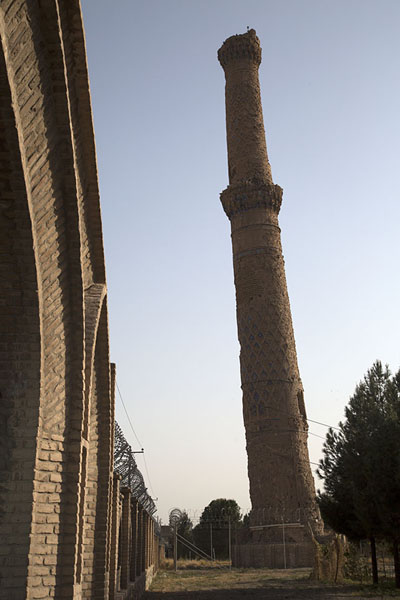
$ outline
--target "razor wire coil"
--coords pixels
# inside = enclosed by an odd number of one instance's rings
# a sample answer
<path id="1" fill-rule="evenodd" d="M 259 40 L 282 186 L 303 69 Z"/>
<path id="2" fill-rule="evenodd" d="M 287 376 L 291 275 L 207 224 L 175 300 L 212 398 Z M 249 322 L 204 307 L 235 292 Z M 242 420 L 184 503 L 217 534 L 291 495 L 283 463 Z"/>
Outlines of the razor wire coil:
<path id="1" fill-rule="evenodd" d="M 131 445 L 127 441 L 119 424 L 115 421 L 114 467 L 114 469 L 121 477 L 121 482 L 122 486 L 127 487 L 131 490 L 132 495 L 145 510 L 152 516 L 157 510 L 155 503 L 149 494 L 146 487 L 143 476 L 137 465 Z"/>

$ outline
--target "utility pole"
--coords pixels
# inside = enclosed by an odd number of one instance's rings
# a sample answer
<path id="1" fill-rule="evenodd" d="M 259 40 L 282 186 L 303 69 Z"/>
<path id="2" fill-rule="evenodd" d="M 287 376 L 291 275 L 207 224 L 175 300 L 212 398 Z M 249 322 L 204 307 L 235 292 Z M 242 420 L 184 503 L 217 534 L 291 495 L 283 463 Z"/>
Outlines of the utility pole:
<path id="1" fill-rule="evenodd" d="M 212 531 L 212 523 L 210 520 L 210 554 L 212 560 L 213 558 L 213 548 Z"/>
<path id="2" fill-rule="evenodd" d="M 286 553 L 285 534 L 285 525 L 283 515 L 282 518 L 282 523 L 283 541 L 283 549 L 284 565 L 284 569 L 288 568 L 287 567 L 286 560 Z"/>

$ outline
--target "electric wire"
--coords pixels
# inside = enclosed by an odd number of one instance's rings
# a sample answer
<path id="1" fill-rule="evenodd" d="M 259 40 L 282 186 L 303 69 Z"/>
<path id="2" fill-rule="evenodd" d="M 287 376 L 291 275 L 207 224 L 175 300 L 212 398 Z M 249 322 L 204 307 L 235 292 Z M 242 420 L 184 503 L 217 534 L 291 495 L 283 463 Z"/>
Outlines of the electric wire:
<path id="1" fill-rule="evenodd" d="M 143 449 L 143 447 L 134 429 L 130 418 L 127 410 L 119 387 L 117 381 L 116 382 L 116 386 L 126 415 L 131 428 L 136 439 L 138 443 L 140 448 Z"/>
<path id="2" fill-rule="evenodd" d="M 143 452 L 143 456 L 144 464 L 150 489 L 153 497 L 154 495 L 155 497 L 154 491 L 149 474 L 147 463 L 145 458 L 144 449 L 136 433 L 131 420 L 125 404 L 119 387 L 117 382 L 116 380 L 116 385 L 118 392 L 120 398 L 127 418 L 130 426 L 135 437 L 139 445 L 139 446 Z"/>
<path id="3" fill-rule="evenodd" d="M 155 497 L 154 489 L 153 488 L 150 477 L 149 473 L 145 456 L 144 452 L 143 454 L 143 459 L 148 480 L 150 489 L 153 497 Z"/>
<path id="4" fill-rule="evenodd" d="M 310 431 L 308 431 L 308 434 L 321 439 L 325 440 L 326 438 L 320 435 L 314 433 Z"/>
<path id="5" fill-rule="evenodd" d="M 336 430 L 340 431 L 340 428 L 335 426 L 330 425 L 325 423 L 310 419 L 306 417 L 306 420 L 315 424 L 317 424 Z M 277 412 L 279 412 L 288 416 L 291 416 L 291 414 L 284 410 L 270 405 L 265 405 L 266 407 L 271 409 Z M 317 434 L 312 434 L 315 435 Z"/>
<path id="6" fill-rule="evenodd" d="M 298 428 L 300 429 L 276 429 L 270 430 L 270 433 L 275 433 L 279 432 L 283 433 L 294 432 L 307 433 L 307 435 L 311 435 L 320 439 L 324 440 L 326 439 L 325 437 L 310 431 L 308 431 Z"/>
<path id="7" fill-rule="evenodd" d="M 307 418 L 307 421 L 309 421 L 315 424 L 318 424 L 335 430 L 340 431 L 340 428 L 317 421 L 310 419 Z"/>
<path id="8" fill-rule="evenodd" d="M 139 445 L 139 447 L 143 449 L 142 445 L 137 435 L 133 426 L 130 418 L 119 387 L 116 380 L 116 385 L 118 392 L 120 398 L 127 418 L 130 426 L 135 437 Z M 153 496 L 155 496 L 153 487 L 151 481 L 145 455 L 143 450 L 143 456 L 144 464 L 149 485 L 151 491 Z M 306 418 L 306 420 L 312 423 L 327 427 L 336 430 L 340 430 L 339 428 L 322 422 L 317 421 L 312 419 Z M 270 406 L 267 407 L 277 411 L 290 416 L 288 412 L 278 408 Z M 326 439 L 324 437 L 309 431 L 308 433 L 313 436 L 324 440 Z M 314 465 L 319 466 L 319 464 L 311 461 L 309 463 Z"/>

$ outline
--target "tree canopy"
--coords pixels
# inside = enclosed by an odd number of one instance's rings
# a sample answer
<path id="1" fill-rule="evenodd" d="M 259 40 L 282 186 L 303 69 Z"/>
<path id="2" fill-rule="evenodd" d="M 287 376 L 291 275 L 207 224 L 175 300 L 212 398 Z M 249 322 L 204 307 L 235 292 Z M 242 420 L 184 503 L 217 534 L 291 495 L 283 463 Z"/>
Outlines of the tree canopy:
<path id="1" fill-rule="evenodd" d="M 340 423 L 337 432 L 330 428 L 323 449 L 324 456 L 319 465 L 318 474 L 324 481 L 325 491 L 319 494 L 319 504 L 323 518 L 333 529 L 346 535 L 351 539 L 370 538 L 374 581 L 378 581 L 375 556 L 375 539 L 383 539 L 391 543 L 395 559 L 396 585 L 400 588 L 400 564 L 399 559 L 400 527 L 400 382 L 400 372 L 393 377 L 388 367 L 383 367 L 381 361 L 376 361 L 358 385 L 345 410 L 346 421 Z"/>
<path id="2" fill-rule="evenodd" d="M 232 523 L 239 523 L 242 518 L 240 508 L 236 501 L 232 499 L 219 498 L 212 501 L 204 509 L 200 518 L 200 522 L 201 524 L 213 522 L 216 525 L 230 521 Z"/>
<path id="3" fill-rule="evenodd" d="M 219 559 L 226 559 L 229 555 L 229 529 L 242 526 L 242 517 L 240 508 L 236 501 L 232 499 L 219 498 L 212 501 L 205 507 L 202 513 L 198 524 L 193 531 L 196 545 L 200 547 L 206 553 L 214 556 Z"/>
<path id="4" fill-rule="evenodd" d="M 193 540 L 193 524 L 186 510 L 183 510 L 177 522 L 177 533 L 191 543 Z M 182 542 L 178 541 L 177 554 L 178 552 L 178 558 L 188 558 L 190 555 L 190 551 L 187 545 L 182 544 Z"/>

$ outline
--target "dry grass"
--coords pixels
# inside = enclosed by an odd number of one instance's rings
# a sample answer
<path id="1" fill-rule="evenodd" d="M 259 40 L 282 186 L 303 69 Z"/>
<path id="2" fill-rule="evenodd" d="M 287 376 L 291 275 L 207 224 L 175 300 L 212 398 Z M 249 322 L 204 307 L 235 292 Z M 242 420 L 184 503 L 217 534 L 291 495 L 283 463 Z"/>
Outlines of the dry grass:
<path id="1" fill-rule="evenodd" d="M 229 569 L 227 562 L 212 566 L 204 560 L 205 566 L 201 566 L 202 561 L 179 561 L 177 572 L 173 571 L 173 561 L 166 561 L 163 568 L 158 573 L 145 597 L 149 600 L 181 600 L 185 599 L 202 600 L 228 600 L 246 598 L 246 600 L 278 600 L 282 599 L 299 600 L 322 600 L 335 598 L 337 600 L 362 600 L 368 598 L 372 600 L 383 600 L 395 597 L 400 598 L 400 592 L 391 587 L 377 589 L 372 586 L 360 586 L 351 582 L 344 585 L 331 585 L 310 581 L 310 569 L 294 569 L 280 570 L 258 569 Z"/>
<path id="2" fill-rule="evenodd" d="M 164 592 L 171 592 L 211 590 L 250 589 L 264 588 L 269 583 L 274 581 L 277 586 L 281 580 L 283 585 L 289 580 L 293 582 L 308 581 L 311 569 L 289 569 L 283 572 L 264 569 L 229 569 L 228 563 L 219 563 L 219 568 L 215 565 L 201 568 L 198 563 L 194 569 L 188 566 L 188 560 L 185 564 L 178 564 L 178 572 L 173 571 L 173 564 L 158 573 L 151 587 L 151 591 Z M 190 561 L 197 563 L 201 561 Z"/>
<path id="3" fill-rule="evenodd" d="M 212 562 L 210 560 L 202 559 L 196 559 L 192 560 L 186 559 L 178 559 L 178 570 L 199 570 L 221 568 L 228 569 L 230 564 L 229 561 L 222 561 L 216 560 Z M 173 559 L 167 559 L 169 558 L 163 560 L 160 566 L 161 569 L 169 571 L 174 570 L 174 563 Z"/>

